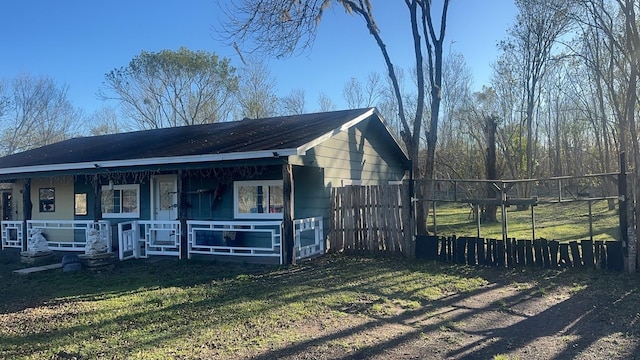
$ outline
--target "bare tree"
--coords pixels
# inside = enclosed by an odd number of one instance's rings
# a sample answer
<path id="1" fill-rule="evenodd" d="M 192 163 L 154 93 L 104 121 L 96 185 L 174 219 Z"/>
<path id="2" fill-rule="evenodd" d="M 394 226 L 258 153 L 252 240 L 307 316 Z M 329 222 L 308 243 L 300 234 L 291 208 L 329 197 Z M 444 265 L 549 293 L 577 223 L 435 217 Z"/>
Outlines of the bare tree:
<path id="1" fill-rule="evenodd" d="M 562 0 L 515 0 L 519 11 L 516 24 L 510 29 L 510 40 L 501 44 L 502 50 L 518 62 L 520 66 L 519 70 L 521 85 L 523 92 L 523 110 L 520 115 L 523 116 L 525 144 L 524 145 L 526 161 L 524 177 L 531 179 L 534 175 L 534 138 L 535 111 L 538 104 L 539 94 L 543 79 L 546 73 L 548 64 L 551 60 L 555 43 L 569 29 L 572 1 Z"/>
<path id="2" fill-rule="evenodd" d="M 5 114 L 9 111 L 10 103 L 10 99 L 8 91 L 8 86 L 6 81 L 2 79 L 0 79 L 0 119 L 2 119 Z"/>
<path id="3" fill-rule="evenodd" d="M 284 115 L 298 115 L 306 113 L 306 97 L 304 89 L 298 88 L 299 89 L 294 89 L 286 96 L 280 99 L 281 109 L 281 113 Z"/>
<path id="4" fill-rule="evenodd" d="M 443 64 L 443 75 L 442 118 L 439 130 L 440 134 L 438 138 L 441 148 L 450 146 L 455 148 L 457 143 L 465 140 L 460 137 L 466 134 L 465 128 L 465 124 L 461 123 L 462 117 L 460 112 L 463 111 L 471 99 L 471 91 L 472 75 L 470 70 L 467 65 L 463 55 L 458 53 L 449 53 Z"/>
<path id="5" fill-rule="evenodd" d="M 58 85 L 51 79 L 47 77 L 33 77 L 29 75 L 20 75 L 0 88 L 0 123 L 2 127 L 0 147 L 0 152 L 5 155 L 14 153 L 54 143 L 68 138 L 77 134 L 83 113 L 72 106 L 67 97 L 67 87 Z"/>
<path id="6" fill-rule="evenodd" d="M 129 129 L 126 125 L 121 123 L 115 109 L 111 107 L 104 107 L 94 112 L 89 118 L 89 121 L 91 125 L 90 131 L 91 135 L 102 135 L 120 133 Z"/>
<path id="7" fill-rule="evenodd" d="M 343 86 L 343 97 L 346 101 L 348 107 L 352 109 L 370 107 L 375 106 L 376 103 L 381 94 L 382 88 L 384 84 L 381 79 L 379 74 L 375 72 L 368 73 L 367 83 L 363 86 L 361 82 L 357 78 L 353 77 Z"/>
<path id="8" fill-rule="evenodd" d="M 228 59 L 219 59 L 217 55 L 199 51 L 192 51 L 181 47 L 178 51 L 164 50 L 156 53 L 143 51 L 131 60 L 128 66 L 115 69 L 105 75 L 104 87 L 98 94 L 100 98 L 119 100 L 124 112 L 136 122 L 139 128 L 159 128 L 217 122 L 229 119 L 233 105 L 231 100 L 238 88 L 237 76 L 234 68 L 230 66 Z"/>
<path id="9" fill-rule="evenodd" d="M 352 109 L 361 108 L 364 101 L 364 92 L 361 84 L 357 78 L 351 77 L 349 81 L 344 85 L 342 94 L 347 103 L 348 108 Z"/>
<path id="10" fill-rule="evenodd" d="M 318 97 L 318 101 L 319 111 L 321 112 L 325 112 L 332 111 L 336 110 L 336 106 L 327 94 L 323 92 L 321 92 Z"/>
<path id="11" fill-rule="evenodd" d="M 401 135 L 414 164 L 413 173 L 420 174 L 417 161 L 421 146 L 420 139 L 426 100 L 430 102 L 430 119 L 426 133 L 426 154 L 424 174 L 427 179 L 434 178 L 434 161 L 442 87 L 442 52 L 447 20 L 449 0 L 444 0 L 441 9 L 434 9 L 430 0 L 407 0 L 403 2 L 408 11 L 408 30 L 413 42 L 413 54 L 415 62 L 416 94 L 416 101 L 412 117 L 406 117 L 405 100 L 396 75 L 396 69 L 386 43 L 374 15 L 374 10 L 370 0 L 314 0 L 292 1 L 266 0 L 235 0 L 224 10 L 230 19 L 219 29 L 231 43 L 238 43 L 241 48 L 250 51 L 262 51 L 275 56 L 291 55 L 298 50 L 311 48 L 315 38 L 319 23 L 328 9 L 334 6 L 340 6 L 349 14 L 354 15 L 362 20 L 377 44 L 385 63 L 392 85 L 398 108 L 397 114 L 403 129 Z M 426 216 L 425 209 L 420 201 L 417 207 L 418 233 L 426 233 Z M 417 189 L 417 197 L 429 197 L 429 194 L 422 194 L 421 189 Z M 412 253 L 412 243 L 407 241 L 407 254 Z M 425 93 L 425 89 L 430 89 L 430 98 Z M 425 53 L 427 74 L 424 73 Z M 437 16 L 436 27 L 432 19 Z"/>
<path id="12" fill-rule="evenodd" d="M 237 96 L 240 115 L 241 118 L 250 118 L 255 119 L 277 115 L 278 99 L 275 93 L 276 82 L 266 64 L 255 59 L 245 62 L 241 72 Z"/>
<path id="13" fill-rule="evenodd" d="M 634 171 L 634 177 L 635 199 L 625 197 L 625 202 L 634 200 L 637 205 L 639 200 L 640 178 L 638 171 L 640 167 L 640 142 L 636 118 L 638 111 L 638 90 L 637 83 L 640 77 L 640 31 L 637 25 L 639 21 L 640 5 L 636 0 L 583 0 L 584 8 L 589 16 L 589 25 L 596 29 L 604 40 L 603 45 L 608 46 L 609 58 L 609 72 L 604 71 L 609 77 L 608 82 L 608 92 L 618 96 L 610 96 L 613 111 L 618 119 L 619 147 L 621 151 L 626 151 L 628 147 L 628 136 L 631 141 L 631 159 Z M 637 269 L 640 254 L 637 250 L 636 239 L 640 238 L 640 230 L 635 221 L 638 217 L 638 206 L 634 206 L 633 211 L 629 211 L 628 218 L 629 227 L 635 227 L 635 235 L 622 231 L 622 237 L 625 242 L 625 255 L 629 255 L 626 269 L 631 272 Z"/>

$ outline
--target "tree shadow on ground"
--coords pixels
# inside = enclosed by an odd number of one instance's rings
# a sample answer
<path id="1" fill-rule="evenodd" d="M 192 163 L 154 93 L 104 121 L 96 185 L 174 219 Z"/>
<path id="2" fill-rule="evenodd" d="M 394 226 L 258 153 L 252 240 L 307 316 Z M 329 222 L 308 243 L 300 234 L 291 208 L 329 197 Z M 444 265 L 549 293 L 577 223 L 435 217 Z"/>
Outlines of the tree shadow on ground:
<path id="1" fill-rule="evenodd" d="M 113 269 L 98 271 L 83 270 L 75 272 L 64 273 L 61 269 L 50 270 L 24 275 L 14 274 L 13 270 L 29 267 L 32 265 L 21 264 L 19 251 L 15 249 L 6 249 L 0 252 L 0 315 L 19 311 L 46 303 L 92 300 L 132 294 L 157 287 L 189 287 L 234 278 L 239 275 L 266 273 L 278 268 L 272 265 L 266 265 L 231 262 L 222 264 L 217 261 L 207 260 L 190 260 L 186 262 L 176 258 L 168 257 L 132 260 L 123 262 L 117 261 Z M 59 262 L 64 254 L 56 253 L 52 263 Z"/>
<path id="2" fill-rule="evenodd" d="M 624 359 L 640 357 L 637 338 L 640 334 L 640 316 L 636 305 L 640 299 L 636 278 L 624 274 L 604 272 L 580 273 L 569 271 L 548 278 L 543 270 L 531 270 L 538 282 L 534 287 L 520 289 L 518 283 L 519 275 L 496 278 L 495 269 L 482 269 L 477 272 L 494 280 L 489 285 L 475 290 L 452 295 L 424 304 L 418 309 L 403 312 L 396 316 L 375 318 L 370 316 L 360 324 L 330 332 L 252 358 L 260 360 L 273 359 L 324 358 L 322 349 L 332 348 L 331 355 L 325 358 L 356 359 L 416 358 L 425 359 L 490 359 L 499 354 L 508 354 L 517 358 L 560 359 L 587 357 L 594 359 Z M 360 308 L 356 311 L 360 317 L 367 312 Z M 334 346 L 352 342 L 353 346 Z M 362 341 L 368 338 L 376 341 Z"/>

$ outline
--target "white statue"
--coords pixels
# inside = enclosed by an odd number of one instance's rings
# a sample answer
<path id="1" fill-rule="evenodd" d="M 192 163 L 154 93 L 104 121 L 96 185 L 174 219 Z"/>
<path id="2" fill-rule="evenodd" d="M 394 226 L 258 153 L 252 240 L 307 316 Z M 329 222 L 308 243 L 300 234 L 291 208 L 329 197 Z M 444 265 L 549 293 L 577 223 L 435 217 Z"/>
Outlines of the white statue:
<path id="1" fill-rule="evenodd" d="M 85 248 L 85 254 L 90 255 L 105 253 L 108 251 L 108 245 L 106 241 L 102 236 L 101 232 L 96 229 L 89 229 L 87 235 L 87 242 Z"/>
<path id="2" fill-rule="evenodd" d="M 48 244 L 46 239 L 43 234 L 41 228 L 34 228 L 30 230 L 30 238 L 27 244 L 27 251 L 31 253 L 49 252 Z"/>

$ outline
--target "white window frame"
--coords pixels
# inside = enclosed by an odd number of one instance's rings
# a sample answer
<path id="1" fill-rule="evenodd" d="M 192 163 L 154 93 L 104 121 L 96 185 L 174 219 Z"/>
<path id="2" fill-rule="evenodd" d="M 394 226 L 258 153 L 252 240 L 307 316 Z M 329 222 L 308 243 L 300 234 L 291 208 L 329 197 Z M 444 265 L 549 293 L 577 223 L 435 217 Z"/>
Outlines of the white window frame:
<path id="1" fill-rule="evenodd" d="M 137 195 L 135 200 L 137 201 L 136 206 L 137 212 L 125 213 L 126 212 L 115 213 L 103 212 L 102 215 L 103 218 L 140 218 L 140 200 L 141 196 L 140 191 L 140 184 L 127 184 L 125 185 L 102 186 L 101 189 L 102 192 L 111 191 L 116 191 L 131 190 L 135 190 Z"/>
<path id="2" fill-rule="evenodd" d="M 283 187 L 283 180 L 253 180 L 251 181 L 234 181 L 234 218 L 241 219 L 283 219 L 283 213 L 272 213 L 268 212 L 264 213 L 239 213 L 239 187 L 244 186 L 261 186 L 267 191 L 263 194 L 269 199 L 269 186 L 278 186 Z M 268 207 L 271 204 L 267 204 Z"/>

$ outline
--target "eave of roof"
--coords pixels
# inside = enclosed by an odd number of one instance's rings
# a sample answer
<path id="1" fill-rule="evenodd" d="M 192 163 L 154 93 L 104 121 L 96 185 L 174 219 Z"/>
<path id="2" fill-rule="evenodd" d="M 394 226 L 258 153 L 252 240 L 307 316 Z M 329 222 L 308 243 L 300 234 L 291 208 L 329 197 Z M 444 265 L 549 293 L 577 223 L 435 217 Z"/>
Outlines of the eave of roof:
<path id="1" fill-rule="evenodd" d="M 42 165 L 8 168 L 0 168 L 0 175 L 8 175 L 28 173 L 47 172 L 78 170 L 119 168 L 126 167 L 140 167 L 158 165 L 166 165 L 184 163 L 192 163 L 215 162 L 234 160 L 261 159 L 267 158 L 282 157 L 299 154 L 296 149 L 277 149 L 276 150 L 249 152 L 202 155 L 149 158 L 122 160 L 73 163 Z"/>

